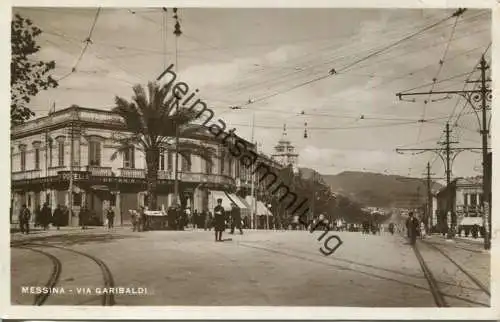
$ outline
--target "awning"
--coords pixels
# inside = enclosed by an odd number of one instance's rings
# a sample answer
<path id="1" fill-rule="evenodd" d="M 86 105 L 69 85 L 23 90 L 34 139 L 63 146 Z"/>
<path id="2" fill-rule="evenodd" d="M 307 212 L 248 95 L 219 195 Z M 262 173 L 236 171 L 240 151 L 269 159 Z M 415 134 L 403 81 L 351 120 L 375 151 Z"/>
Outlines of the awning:
<path id="1" fill-rule="evenodd" d="M 257 215 L 268 216 L 273 216 L 273 215 L 265 205 L 261 201 L 257 201 Z"/>
<path id="2" fill-rule="evenodd" d="M 482 217 L 465 217 L 461 220 L 460 225 L 463 226 L 470 226 L 477 225 L 482 227 L 483 225 L 483 221 Z"/>
<path id="3" fill-rule="evenodd" d="M 232 201 L 236 204 L 238 208 L 242 209 L 246 209 L 247 207 L 237 195 L 231 193 L 226 193 L 226 194 L 229 198 Z"/>
<path id="4" fill-rule="evenodd" d="M 222 207 L 223 207 L 225 211 L 229 211 L 232 207 L 231 206 L 233 202 L 231 200 L 226 194 L 224 191 L 212 190 L 210 190 L 210 194 L 208 200 L 208 206 L 211 212 L 217 204 L 217 199 L 222 199 Z"/>
<path id="5" fill-rule="evenodd" d="M 267 215 L 268 216 L 273 216 L 273 215 L 266 206 L 262 202 L 257 200 L 257 205 L 255 213 L 259 216 L 263 215 L 263 216 Z M 251 196 L 247 196 L 245 199 L 246 202 L 251 205 L 254 205 L 254 198 Z M 249 208 L 252 209 L 252 206 Z"/>
<path id="6" fill-rule="evenodd" d="M 246 203 L 244 199 L 240 197 L 235 194 L 227 194 L 230 199 L 236 204 L 239 209 L 240 207 L 240 213 L 242 217 L 250 217 L 251 215 L 251 207 Z"/>

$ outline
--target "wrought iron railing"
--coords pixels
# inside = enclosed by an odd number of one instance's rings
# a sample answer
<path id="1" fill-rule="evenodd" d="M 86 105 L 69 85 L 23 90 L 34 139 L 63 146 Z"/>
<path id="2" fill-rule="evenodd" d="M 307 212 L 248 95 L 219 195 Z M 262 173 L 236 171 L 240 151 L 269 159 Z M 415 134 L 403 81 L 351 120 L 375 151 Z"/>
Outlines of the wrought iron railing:
<path id="1" fill-rule="evenodd" d="M 134 178 L 145 178 L 146 171 L 144 169 L 126 168 L 120 168 L 119 170 L 119 174 L 121 177 Z"/>

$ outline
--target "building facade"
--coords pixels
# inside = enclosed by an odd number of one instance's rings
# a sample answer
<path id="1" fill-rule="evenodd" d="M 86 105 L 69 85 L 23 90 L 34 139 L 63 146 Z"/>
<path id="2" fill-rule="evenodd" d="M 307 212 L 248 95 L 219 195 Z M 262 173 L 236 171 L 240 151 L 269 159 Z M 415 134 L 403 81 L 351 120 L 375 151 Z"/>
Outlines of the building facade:
<path id="1" fill-rule="evenodd" d="M 117 153 L 118 145 L 116 139 L 127 132 L 121 117 L 109 111 L 73 106 L 14 127 L 11 132 L 11 222 L 16 222 L 21 207 L 24 203 L 33 212 L 46 202 L 53 211 L 58 205 L 66 205 L 71 211 L 66 224 L 74 226 L 78 225 L 78 213 L 84 205 L 98 218 L 103 218 L 104 210 L 109 205 L 115 209 L 115 225 L 125 225 L 130 223 L 129 210 L 134 209 L 147 204 L 146 179 L 146 163 L 143 151 L 137 146 L 124 153 Z M 214 203 L 215 196 L 221 191 L 243 198 L 250 193 L 252 176 L 251 171 L 235 159 L 224 146 L 217 142 L 207 128 L 200 125 L 191 125 L 199 128 L 187 137 L 182 137 L 181 140 L 189 140 L 215 149 L 218 156 L 209 162 L 195 155 L 186 158 L 178 157 L 179 198 L 183 208 L 189 207 L 199 212 L 210 208 Z M 166 208 L 173 202 L 175 152 L 165 149 L 161 151 L 158 173 L 158 205 Z M 261 161 L 274 168 L 277 164 L 266 156 L 260 155 Z M 247 146 L 254 150 L 254 145 L 247 142 Z"/>
<path id="2" fill-rule="evenodd" d="M 444 227 L 445 223 L 449 228 L 451 225 L 468 226 L 476 224 L 482 226 L 483 209 L 482 208 L 483 200 L 482 177 L 472 177 L 470 178 L 458 178 L 454 180 L 447 186 L 442 188 L 437 194 L 437 225 Z"/>

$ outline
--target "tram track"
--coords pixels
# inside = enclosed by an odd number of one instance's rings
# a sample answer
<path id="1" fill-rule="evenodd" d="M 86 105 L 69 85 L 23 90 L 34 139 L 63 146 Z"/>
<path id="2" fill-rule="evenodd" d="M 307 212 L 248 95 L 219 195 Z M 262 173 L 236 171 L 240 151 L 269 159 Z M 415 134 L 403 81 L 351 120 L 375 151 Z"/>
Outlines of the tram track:
<path id="1" fill-rule="evenodd" d="M 51 289 L 55 287 L 59 281 L 60 276 L 62 271 L 62 265 L 60 260 L 55 256 L 49 253 L 36 249 L 28 247 L 23 246 L 19 246 L 16 248 L 24 249 L 35 252 L 47 257 L 51 260 L 53 267 L 52 271 L 48 280 L 44 287 Z M 43 305 L 48 298 L 50 294 L 48 293 L 42 293 L 34 295 L 35 297 L 33 305 L 39 306 Z"/>
<path id="2" fill-rule="evenodd" d="M 76 254 L 88 258 L 98 265 L 101 271 L 103 278 L 103 283 L 105 288 L 114 288 L 115 285 L 113 276 L 109 268 L 104 261 L 94 256 L 84 252 L 60 246 L 44 244 L 30 243 L 23 243 L 21 244 L 11 244 L 12 249 L 13 248 L 27 249 L 44 255 L 50 258 L 53 264 L 53 269 L 46 286 L 52 288 L 58 284 L 60 275 L 62 270 L 62 265 L 60 260 L 54 255 L 39 249 L 44 247 L 58 249 Z M 110 292 L 104 292 L 101 295 L 101 306 L 112 306 L 116 304 L 114 294 Z M 47 294 L 36 295 L 34 305 L 43 305 L 51 294 L 47 293 Z"/>
<path id="3" fill-rule="evenodd" d="M 468 281 L 475 285 L 477 288 L 472 289 L 473 291 L 477 293 L 486 294 L 490 299 L 491 295 L 487 287 L 448 254 L 434 243 L 423 241 L 419 241 L 414 245 L 412 246 L 419 263 L 429 286 L 431 294 L 432 294 L 437 307 L 451 307 L 446 299 L 448 297 L 453 297 L 443 292 L 439 284 L 447 284 L 437 280 L 429 264 L 423 257 L 419 248 L 419 244 L 428 246 L 428 247 L 436 252 L 442 257 L 443 257 L 464 275 Z M 462 290 L 467 288 L 460 284 L 455 285 Z M 488 305 L 480 304 L 483 306 L 490 306 Z"/>
<path id="4" fill-rule="evenodd" d="M 465 275 L 480 289 L 491 298 L 491 294 L 489 289 L 473 275 L 468 271 L 461 265 L 455 261 L 452 257 L 440 248 L 434 243 L 425 243 L 440 253 L 452 263 Z"/>
<path id="5" fill-rule="evenodd" d="M 468 303 L 476 307 L 490 307 L 487 304 L 467 298 L 462 296 L 441 291 L 438 285 L 443 284 L 447 286 L 455 285 L 450 283 L 436 280 L 432 274 L 431 270 L 426 266 L 426 270 L 433 282 L 433 286 L 425 287 L 414 282 L 403 280 L 394 276 L 390 276 L 386 275 L 387 271 L 383 268 L 378 268 L 374 266 L 370 268 L 363 265 L 359 268 L 350 267 L 345 265 L 340 265 L 335 263 L 337 259 L 333 258 L 333 262 L 328 262 L 309 256 L 297 254 L 290 249 L 290 253 L 284 250 L 282 246 L 281 249 L 268 248 L 270 247 L 253 245 L 246 242 L 241 242 L 237 244 L 242 247 L 263 251 L 274 254 L 322 265 L 337 269 L 343 271 L 348 271 L 379 279 L 388 281 L 422 290 L 434 292 L 436 297 L 438 297 L 439 305 L 436 302 L 437 307 L 450 307 L 445 299 L 448 298 Z M 422 279 L 429 281 L 425 275 Z M 400 275 L 395 272 L 392 273 L 395 275 Z M 354 265 L 360 265 L 353 262 Z M 374 272 L 370 272 L 369 270 L 374 270 Z"/>

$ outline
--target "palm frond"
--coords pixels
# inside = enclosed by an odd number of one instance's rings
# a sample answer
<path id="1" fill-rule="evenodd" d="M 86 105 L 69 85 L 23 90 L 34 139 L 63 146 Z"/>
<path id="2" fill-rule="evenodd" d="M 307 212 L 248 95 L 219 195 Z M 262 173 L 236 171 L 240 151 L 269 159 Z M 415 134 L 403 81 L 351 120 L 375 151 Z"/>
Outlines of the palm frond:
<path id="1" fill-rule="evenodd" d="M 204 146 L 196 143 L 190 142 L 179 142 L 178 150 L 179 154 L 184 154 L 189 153 L 198 156 L 203 159 L 206 160 L 210 160 L 214 157 L 217 156 L 216 150 L 212 147 Z"/>
<path id="2" fill-rule="evenodd" d="M 118 146 L 115 150 L 111 156 L 112 161 L 116 159 L 119 153 L 120 154 L 126 152 L 130 147 L 135 146 L 139 146 L 143 148 L 144 150 L 145 146 L 145 142 L 142 138 L 140 134 L 135 134 L 133 135 L 132 135 L 120 138 L 115 138 L 114 140 L 118 145 Z"/>

